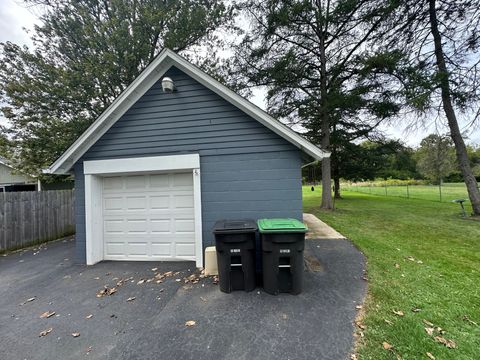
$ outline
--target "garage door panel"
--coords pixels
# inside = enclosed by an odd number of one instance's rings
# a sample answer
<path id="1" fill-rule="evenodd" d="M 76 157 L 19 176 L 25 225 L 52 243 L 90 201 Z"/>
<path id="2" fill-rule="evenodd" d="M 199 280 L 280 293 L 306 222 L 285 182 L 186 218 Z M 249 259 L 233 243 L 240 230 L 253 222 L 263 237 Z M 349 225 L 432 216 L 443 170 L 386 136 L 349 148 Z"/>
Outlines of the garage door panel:
<path id="1" fill-rule="evenodd" d="M 164 257 L 171 256 L 173 252 L 173 244 L 169 242 L 168 243 L 156 242 L 152 242 L 151 247 L 151 252 L 152 256 L 159 256 Z"/>
<path id="2" fill-rule="evenodd" d="M 134 241 L 132 242 L 128 242 L 127 245 L 127 255 L 137 255 L 148 256 L 150 251 L 149 246 L 150 248 L 149 242 L 142 242 Z"/>
<path id="3" fill-rule="evenodd" d="M 138 175 L 136 176 L 128 176 L 124 178 L 125 180 L 125 187 L 127 190 L 138 189 L 142 190 L 146 188 L 147 177 L 144 175 Z"/>
<path id="4" fill-rule="evenodd" d="M 151 219 L 150 222 L 150 229 L 152 234 L 170 234 L 171 232 L 171 220 L 169 219 Z"/>
<path id="5" fill-rule="evenodd" d="M 103 181 L 103 187 L 104 191 L 107 190 L 119 190 L 123 188 L 123 178 L 119 177 L 105 177 Z"/>
<path id="6" fill-rule="evenodd" d="M 107 242 L 105 246 L 105 255 L 112 256 L 124 256 L 124 255 L 126 251 L 125 244 L 122 242 Z"/>
<path id="7" fill-rule="evenodd" d="M 147 197 L 145 196 L 126 196 L 125 200 L 126 202 L 126 209 L 129 210 L 141 210 L 145 211 L 147 208 Z"/>
<path id="8" fill-rule="evenodd" d="M 178 209 L 185 208 L 193 209 L 194 204 L 193 201 L 193 196 L 189 194 L 185 194 L 187 195 L 177 195 L 173 196 L 174 206 L 174 207 Z"/>
<path id="9" fill-rule="evenodd" d="M 155 175 L 150 175 L 149 179 L 150 183 L 150 187 L 155 189 L 156 188 L 168 188 L 169 184 L 170 174 L 153 174 Z"/>
<path id="10" fill-rule="evenodd" d="M 193 177 L 191 173 L 184 173 L 182 174 L 174 174 L 176 175 L 172 177 L 173 181 L 173 186 L 177 186 L 178 187 L 182 186 L 189 187 L 193 186 Z"/>
<path id="11" fill-rule="evenodd" d="M 170 207 L 170 196 L 168 195 L 151 195 L 149 198 L 149 208 L 153 210 L 169 209 Z"/>
<path id="12" fill-rule="evenodd" d="M 176 243 L 175 246 L 176 251 L 175 252 L 177 256 L 185 257 L 194 256 L 195 254 L 195 248 L 194 244 L 188 243 Z"/>
<path id="13" fill-rule="evenodd" d="M 104 231 L 105 235 L 115 235 L 122 234 L 125 232 L 124 225 L 124 220 L 122 219 L 107 219 L 109 220 L 104 220 Z"/>
<path id="14" fill-rule="evenodd" d="M 105 197 L 104 200 L 104 210 L 107 211 L 118 210 L 122 210 L 123 208 L 123 198 L 121 197 Z"/>
<path id="15" fill-rule="evenodd" d="M 195 231 L 193 189 L 193 176 L 190 172 L 182 174 L 163 174 L 126 176 L 105 178 L 103 196 L 104 240 L 105 244 L 104 249 L 106 259 L 117 260 L 150 260 L 162 258 L 175 260 L 175 258 L 191 260 L 195 258 Z"/>
<path id="16" fill-rule="evenodd" d="M 145 235 L 149 233 L 148 224 L 149 226 L 147 219 L 127 219 L 125 227 L 127 235 L 128 234 L 137 234 L 135 235 L 145 234 Z"/>
<path id="17" fill-rule="evenodd" d="M 175 228 L 174 228 L 176 233 L 189 233 L 193 234 L 195 230 L 195 228 L 194 219 L 176 219 L 174 222 Z"/>

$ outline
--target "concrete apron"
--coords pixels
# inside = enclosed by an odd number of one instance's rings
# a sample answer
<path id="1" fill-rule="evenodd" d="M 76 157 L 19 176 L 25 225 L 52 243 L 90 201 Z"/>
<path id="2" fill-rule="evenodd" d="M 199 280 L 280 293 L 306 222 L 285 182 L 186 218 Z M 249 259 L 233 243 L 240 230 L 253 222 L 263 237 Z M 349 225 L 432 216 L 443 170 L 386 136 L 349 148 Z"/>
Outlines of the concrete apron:
<path id="1" fill-rule="evenodd" d="M 303 213 L 303 220 L 307 225 L 309 230 L 305 237 L 308 239 L 339 239 L 344 240 L 347 238 L 341 234 L 331 227 L 316 217 L 315 215 L 307 213 Z"/>

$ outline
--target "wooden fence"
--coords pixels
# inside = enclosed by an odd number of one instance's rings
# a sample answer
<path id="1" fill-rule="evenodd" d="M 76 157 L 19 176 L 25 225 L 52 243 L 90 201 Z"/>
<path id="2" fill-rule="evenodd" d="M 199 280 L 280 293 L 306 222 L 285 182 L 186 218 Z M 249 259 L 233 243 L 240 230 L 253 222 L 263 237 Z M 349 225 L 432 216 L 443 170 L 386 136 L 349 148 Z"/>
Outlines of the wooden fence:
<path id="1" fill-rule="evenodd" d="M 73 234 L 75 230 L 74 213 L 74 195 L 73 190 L 53 190 L 55 191 L 27 192 L 20 192 L 0 193 L 0 252 L 19 248 L 52 240 Z"/>

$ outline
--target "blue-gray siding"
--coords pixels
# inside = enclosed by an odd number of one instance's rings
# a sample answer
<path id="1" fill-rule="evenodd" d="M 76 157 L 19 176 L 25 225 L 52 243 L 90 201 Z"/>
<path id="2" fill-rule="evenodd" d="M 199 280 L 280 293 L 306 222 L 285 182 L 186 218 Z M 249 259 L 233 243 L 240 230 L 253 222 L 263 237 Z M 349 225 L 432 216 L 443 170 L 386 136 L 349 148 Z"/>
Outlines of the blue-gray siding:
<path id="1" fill-rule="evenodd" d="M 211 232 L 214 221 L 223 218 L 233 218 L 290 217 L 302 219 L 301 169 L 301 154 L 300 150 L 176 68 L 172 68 L 165 74 L 174 80 L 177 91 L 171 94 L 162 93 L 160 82 L 156 84 L 111 127 L 85 154 L 75 165 L 77 242 L 77 261 L 85 262 L 85 218 L 83 160 L 193 153 L 200 153 L 201 171 L 203 235 L 204 247 L 213 243 Z"/>

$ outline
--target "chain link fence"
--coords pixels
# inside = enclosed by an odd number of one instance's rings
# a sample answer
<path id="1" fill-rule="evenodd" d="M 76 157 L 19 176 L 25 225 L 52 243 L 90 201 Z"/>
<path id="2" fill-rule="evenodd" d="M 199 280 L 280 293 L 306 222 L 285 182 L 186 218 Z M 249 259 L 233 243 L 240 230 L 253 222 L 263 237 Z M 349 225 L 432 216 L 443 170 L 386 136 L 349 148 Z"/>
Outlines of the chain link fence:
<path id="1" fill-rule="evenodd" d="M 468 195 L 466 187 L 464 183 L 445 183 L 438 185 L 395 185 L 389 184 L 386 182 L 384 183 L 378 182 L 347 183 L 343 183 L 340 188 L 344 190 L 375 195 L 400 197 L 410 199 L 418 199 L 441 202 L 450 202 L 454 200 L 463 199 L 468 200 Z"/>

